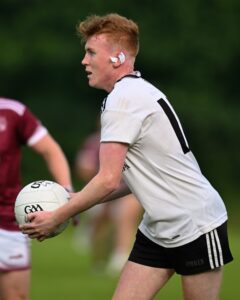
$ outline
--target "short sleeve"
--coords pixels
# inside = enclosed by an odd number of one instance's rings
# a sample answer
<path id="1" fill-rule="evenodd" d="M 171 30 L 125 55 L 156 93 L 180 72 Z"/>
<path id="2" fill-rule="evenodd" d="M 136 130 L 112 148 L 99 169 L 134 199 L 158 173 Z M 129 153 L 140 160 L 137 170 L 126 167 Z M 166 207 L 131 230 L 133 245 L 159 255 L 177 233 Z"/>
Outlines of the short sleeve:
<path id="1" fill-rule="evenodd" d="M 105 110 L 101 117 L 101 142 L 120 142 L 129 144 L 133 144 L 136 140 L 140 132 L 141 126 L 141 120 L 136 117 L 135 115 L 128 112 L 118 111 Z"/>
<path id="2" fill-rule="evenodd" d="M 18 133 L 19 131 L 20 138 L 24 144 L 32 145 L 41 139 L 47 132 L 46 128 L 42 125 L 40 121 L 33 115 L 27 107 L 26 107 L 24 112 L 20 119 L 20 123 L 18 129 Z"/>

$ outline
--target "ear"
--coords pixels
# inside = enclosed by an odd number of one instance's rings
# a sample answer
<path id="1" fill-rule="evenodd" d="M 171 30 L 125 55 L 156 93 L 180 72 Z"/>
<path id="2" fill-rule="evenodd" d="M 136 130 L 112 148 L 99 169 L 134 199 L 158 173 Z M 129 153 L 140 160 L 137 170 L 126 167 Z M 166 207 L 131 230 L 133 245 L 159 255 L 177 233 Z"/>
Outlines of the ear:
<path id="1" fill-rule="evenodd" d="M 120 63 L 121 64 L 123 64 L 125 62 L 126 58 L 124 53 L 122 52 L 120 52 L 118 56 Z"/>
<path id="2" fill-rule="evenodd" d="M 118 60 L 118 58 L 116 57 L 110 57 L 110 59 L 112 63 L 116 63 Z"/>
<path id="3" fill-rule="evenodd" d="M 124 63 L 126 58 L 124 53 L 122 52 L 120 52 L 117 57 L 110 57 L 111 62 L 114 63 L 120 62 L 119 63 L 120 65 Z"/>

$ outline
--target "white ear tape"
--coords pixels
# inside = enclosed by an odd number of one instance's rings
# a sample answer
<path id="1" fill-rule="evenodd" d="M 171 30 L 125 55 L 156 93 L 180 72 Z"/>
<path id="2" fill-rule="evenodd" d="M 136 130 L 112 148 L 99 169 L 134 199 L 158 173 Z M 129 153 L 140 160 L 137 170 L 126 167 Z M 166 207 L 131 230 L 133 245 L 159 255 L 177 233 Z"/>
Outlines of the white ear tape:
<path id="1" fill-rule="evenodd" d="M 110 57 L 111 62 L 113 62 L 114 63 L 118 61 L 118 58 L 116 57 Z"/>
<path id="2" fill-rule="evenodd" d="M 110 57 L 111 62 L 115 63 L 119 60 L 121 65 L 122 64 L 125 62 L 125 54 L 122 52 L 120 52 L 118 56 L 119 57 Z"/>
<path id="3" fill-rule="evenodd" d="M 120 52 L 120 54 L 118 56 L 120 62 L 122 65 L 125 61 L 125 56 L 123 52 Z"/>

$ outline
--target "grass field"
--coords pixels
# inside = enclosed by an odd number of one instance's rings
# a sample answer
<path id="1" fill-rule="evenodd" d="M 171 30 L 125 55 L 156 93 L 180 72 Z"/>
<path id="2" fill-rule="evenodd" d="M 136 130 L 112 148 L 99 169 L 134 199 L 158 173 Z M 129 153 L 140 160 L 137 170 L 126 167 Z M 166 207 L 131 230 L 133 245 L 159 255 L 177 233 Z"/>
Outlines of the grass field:
<path id="1" fill-rule="evenodd" d="M 97 299 L 106 300 L 110 299 L 117 281 L 118 280 L 103 273 L 97 274 L 91 271 L 90 256 L 83 252 L 77 252 L 74 248 L 72 244 L 73 228 L 70 226 L 65 232 L 58 236 L 41 243 L 34 241 L 32 245 L 33 255 L 33 270 L 31 294 L 30 300 L 63 300 L 67 299 L 76 300 L 95 300 Z M 240 256 L 239 251 L 240 238 L 236 224 L 229 228 L 231 248 L 235 259 L 233 263 L 228 264 L 225 268 L 224 280 L 220 300 L 231 300 L 240 299 L 239 268 L 239 260 Z M 155 299 L 168 300 L 182 300 L 180 282 L 180 277 L 175 275 L 168 284 Z"/>

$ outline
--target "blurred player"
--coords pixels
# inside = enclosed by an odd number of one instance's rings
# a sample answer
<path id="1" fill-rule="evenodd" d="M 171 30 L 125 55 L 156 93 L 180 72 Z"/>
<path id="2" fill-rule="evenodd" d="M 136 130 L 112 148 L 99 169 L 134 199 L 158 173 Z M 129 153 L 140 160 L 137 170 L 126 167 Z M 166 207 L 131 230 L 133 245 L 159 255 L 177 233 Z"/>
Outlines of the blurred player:
<path id="1" fill-rule="evenodd" d="M 118 285 L 112 299 L 117 300 L 146 300 L 153 299 L 175 272 L 181 275 L 184 300 L 218 300 L 223 272 L 223 266 L 233 260 L 229 247 L 227 231 L 227 212 L 223 201 L 218 193 L 203 175 L 189 146 L 179 119 L 168 99 L 160 90 L 142 78 L 140 73 L 134 70 L 134 64 L 139 48 L 137 23 L 117 14 L 109 14 L 104 16 L 91 15 L 79 25 L 79 31 L 85 43 L 85 55 L 82 62 L 85 68 L 90 86 L 104 90 L 109 93 L 102 105 L 100 158 L 99 171 L 83 189 L 74 195 L 68 203 L 53 212 L 38 212 L 27 215 L 30 222 L 20 228 L 31 237 L 43 241 L 61 223 L 70 217 L 97 204 L 112 200 L 132 192 L 141 203 L 145 211 L 136 236 L 136 240 L 129 258 L 122 271 Z M 120 181 L 123 176 L 124 182 Z"/>
<path id="2" fill-rule="evenodd" d="M 90 236 L 91 240 L 90 245 L 92 253 L 93 263 L 94 268 L 98 270 L 99 266 L 101 272 L 103 267 L 105 267 L 106 254 L 107 250 L 106 243 L 109 244 L 109 230 L 113 236 L 112 246 L 110 251 L 111 253 L 106 269 L 111 274 L 116 274 L 120 271 L 127 260 L 132 244 L 134 235 L 142 209 L 140 205 L 133 195 L 129 195 L 117 201 L 109 202 L 97 207 L 96 206 L 89 211 L 89 221 L 91 229 Z M 100 131 L 98 130 L 87 138 L 83 144 L 77 155 L 75 168 L 78 178 L 86 183 L 90 181 L 97 173 L 99 168 Z M 78 232 L 78 228 L 75 236 L 76 239 L 83 238 L 83 232 Z M 111 231 L 111 225 L 113 225 L 113 231 Z M 76 236 L 77 233 L 80 237 Z"/>
<path id="3" fill-rule="evenodd" d="M 22 146 L 26 145 L 30 147 L 45 160 L 48 169 L 54 180 L 69 190 L 71 189 L 71 183 L 69 167 L 66 159 L 59 145 L 51 136 L 47 130 L 29 110 L 26 106 L 17 101 L 3 98 L 0 98 L 0 300 L 24 300 L 28 299 L 30 282 L 31 262 L 30 245 L 28 237 L 22 234 L 15 220 L 14 213 L 14 205 L 16 197 L 21 188 L 21 150 Z"/>

